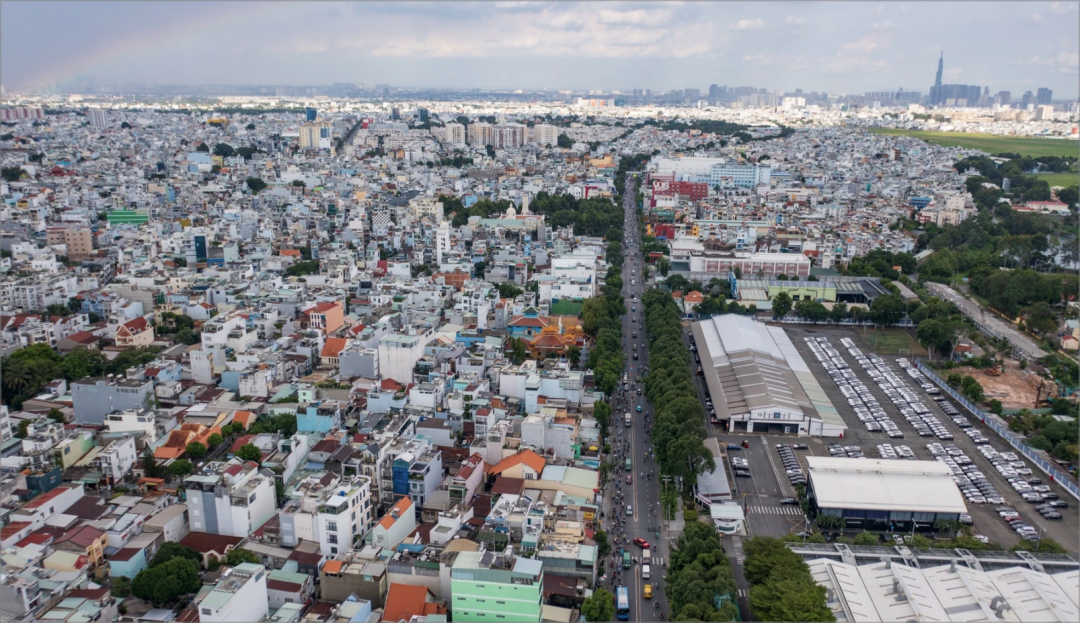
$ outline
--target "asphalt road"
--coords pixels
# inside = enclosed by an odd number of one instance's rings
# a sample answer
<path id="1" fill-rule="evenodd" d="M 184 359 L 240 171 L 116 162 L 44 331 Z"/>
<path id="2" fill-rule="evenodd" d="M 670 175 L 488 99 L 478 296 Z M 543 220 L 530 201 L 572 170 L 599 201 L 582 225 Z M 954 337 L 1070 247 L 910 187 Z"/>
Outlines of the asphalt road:
<path id="1" fill-rule="evenodd" d="M 605 579 L 604 586 L 613 593 L 616 586 L 627 586 L 630 598 L 630 620 L 658 620 L 662 611 L 667 618 L 670 612 L 664 589 L 664 578 L 669 549 L 661 516 L 659 483 L 655 474 L 657 465 L 651 454 L 651 427 L 654 410 L 645 396 L 635 393 L 642 386 L 634 381 L 643 366 L 648 366 L 648 354 L 645 345 L 641 297 L 644 291 L 642 280 L 642 261 L 635 203 L 636 181 L 630 176 L 624 193 L 625 223 L 623 290 L 627 312 L 622 319 L 623 347 L 627 357 L 626 373 L 630 385 L 616 391 L 613 403 L 611 442 L 617 467 L 604 490 L 606 514 L 603 525 L 612 544 L 612 555 L 604 563 Z M 635 563 L 628 569 L 621 569 L 620 551 L 624 548 L 631 553 Z M 650 543 L 650 560 L 642 560 L 642 548 L 633 544 L 635 537 Z M 644 599 L 643 594 L 644 584 L 652 585 L 653 599 Z M 631 460 L 634 470 L 629 474 L 621 468 L 628 456 Z M 632 426 L 625 427 L 625 412 L 631 412 Z M 650 566 L 650 578 L 643 577 L 645 563 Z M 655 538 L 659 529 L 662 538 Z M 625 482 L 630 474 L 632 483 Z"/>

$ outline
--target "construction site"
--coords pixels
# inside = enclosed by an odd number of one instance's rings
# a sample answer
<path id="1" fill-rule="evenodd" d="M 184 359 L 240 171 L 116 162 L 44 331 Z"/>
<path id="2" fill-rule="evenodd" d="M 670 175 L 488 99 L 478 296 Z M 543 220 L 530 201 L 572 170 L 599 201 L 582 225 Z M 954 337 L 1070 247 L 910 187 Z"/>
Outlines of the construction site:
<path id="1" fill-rule="evenodd" d="M 951 374 L 955 373 L 973 377 L 982 387 L 987 400 L 999 400 L 1005 410 L 1024 409 L 1032 409 L 1044 406 L 1044 402 L 1058 397 L 1058 388 L 1056 383 L 1047 380 L 1032 371 L 1020 368 L 1017 362 L 1007 360 L 1003 370 L 1000 365 L 981 369 L 966 366 L 949 369 L 946 373 Z"/>

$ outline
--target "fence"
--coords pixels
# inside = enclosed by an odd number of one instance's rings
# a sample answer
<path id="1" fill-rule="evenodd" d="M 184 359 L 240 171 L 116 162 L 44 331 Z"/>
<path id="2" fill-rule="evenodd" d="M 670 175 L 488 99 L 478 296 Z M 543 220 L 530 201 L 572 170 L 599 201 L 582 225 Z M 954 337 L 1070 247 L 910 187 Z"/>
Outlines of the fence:
<path id="1" fill-rule="evenodd" d="M 1073 496 L 1080 499 L 1080 487 L 1065 474 L 1056 468 L 1052 463 L 1041 456 L 1037 450 L 1024 443 L 1022 438 L 1010 431 L 1001 419 L 993 414 L 985 413 L 967 399 L 957 392 L 920 360 L 917 364 L 918 369 L 962 405 L 1016 449 L 1023 454 L 1030 460 L 1042 471 L 1050 476 Z"/>

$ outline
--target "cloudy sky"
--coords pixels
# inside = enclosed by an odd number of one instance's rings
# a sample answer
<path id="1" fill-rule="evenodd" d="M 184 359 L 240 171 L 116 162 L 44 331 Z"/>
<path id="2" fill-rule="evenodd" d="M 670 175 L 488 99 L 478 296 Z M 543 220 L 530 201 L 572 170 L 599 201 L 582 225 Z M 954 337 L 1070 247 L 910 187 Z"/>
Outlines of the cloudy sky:
<path id="1" fill-rule="evenodd" d="M 386 83 L 396 86 L 556 89 L 708 88 L 710 84 L 857 93 L 901 87 L 926 93 L 934 78 L 939 52 L 945 51 L 945 82 L 988 85 L 992 91 L 1011 90 L 1015 96 L 1044 85 L 1054 89 L 1055 99 L 1077 97 L 1080 80 L 1080 2 L 776 2 L 441 2 L 437 3 L 319 2 L 4 2 L 0 3 L 0 82 L 9 89 L 25 89 L 78 78 L 93 78 L 98 85 L 126 81 L 171 84 L 271 84 Z"/>

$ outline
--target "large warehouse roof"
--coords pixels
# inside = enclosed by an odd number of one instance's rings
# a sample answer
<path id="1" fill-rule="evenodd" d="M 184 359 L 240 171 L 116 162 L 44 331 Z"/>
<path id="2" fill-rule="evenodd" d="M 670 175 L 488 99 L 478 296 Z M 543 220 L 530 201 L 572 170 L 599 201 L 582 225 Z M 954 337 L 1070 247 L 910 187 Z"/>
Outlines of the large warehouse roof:
<path id="1" fill-rule="evenodd" d="M 830 426 L 845 428 L 844 422 L 781 327 L 772 327 L 737 314 L 725 314 L 694 324 L 703 365 L 711 365 L 716 375 L 706 374 L 706 381 L 715 399 L 718 415 L 723 419 L 747 414 L 755 410 L 767 410 L 773 407 L 802 413 L 808 417 L 820 419 Z"/>
<path id="2" fill-rule="evenodd" d="M 817 583 L 828 590 L 830 607 L 839 623 L 874 623 L 892 621 L 1047 623 L 1080 620 L 1079 572 L 1075 570 L 1051 575 L 1022 567 L 982 571 L 958 565 L 948 565 L 924 569 L 886 562 L 862 566 L 849 565 L 828 559 L 808 560 L 811 573 Z"/>
<path id="3" fill-rule="evenodd" d="M 807 456 L 808 476 L 817 504 L 821 508 L 942 513 L 967 513 L 967 507 L 947 465 L 937 461 L 903 461 L 861 458 L 840 458 Z"/>

